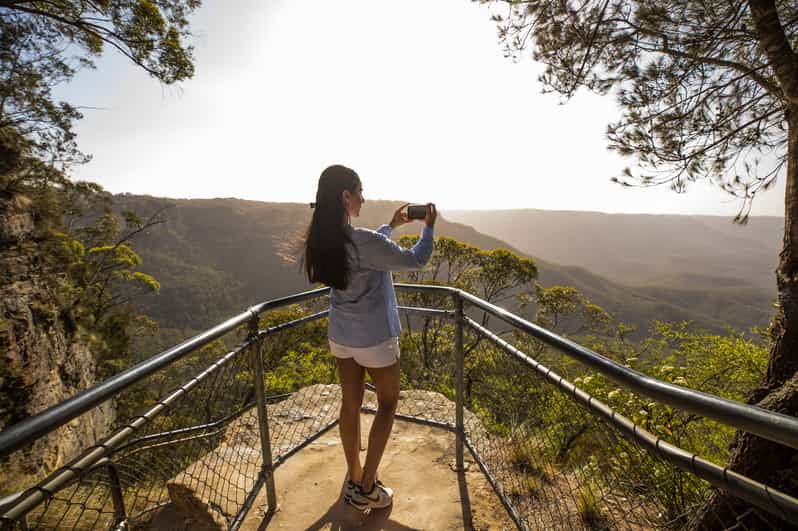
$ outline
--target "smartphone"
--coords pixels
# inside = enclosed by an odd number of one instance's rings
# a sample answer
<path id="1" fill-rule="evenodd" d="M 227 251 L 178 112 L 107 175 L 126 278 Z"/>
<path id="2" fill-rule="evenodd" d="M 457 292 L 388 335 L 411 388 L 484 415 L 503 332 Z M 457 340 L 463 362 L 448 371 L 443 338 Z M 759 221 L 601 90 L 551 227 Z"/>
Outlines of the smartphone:
<path id="1" fill-rule="evenodd" d="M 407 207 L 407 214 L 409 219 L 425 219 L 427 214 L 427 205 L 421 204 L 417 205 L 411 205 Z"/>

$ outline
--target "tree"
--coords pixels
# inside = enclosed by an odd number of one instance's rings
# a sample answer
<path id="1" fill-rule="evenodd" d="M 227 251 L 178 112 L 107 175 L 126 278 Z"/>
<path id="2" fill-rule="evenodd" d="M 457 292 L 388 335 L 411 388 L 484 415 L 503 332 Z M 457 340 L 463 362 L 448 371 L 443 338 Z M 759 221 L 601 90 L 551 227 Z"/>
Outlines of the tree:
<path id="1" fill-rule="evenodd" d="M 54 280 L 55 299 L 65 308 L 62 316 L 67 324 L 106 328 L 113 322 L 127 322 L 117 310 L 126 306 L 136 287 L 146 291 L 157 291 L 158 285 L 151 277 L 135 270 L 141 260 L 129 245 L 129 238 L 161 221 L 158 214 L 146 221 L 126 212 L 125 219 L 129 232 L 120 236 L 117 219 L 110 209 L 110 199 L 99 186 L 89 183 L 73 183 L 68 176 L 69 166 L 89 160 L 77 148 L 72 125 L 82 114 L 70 103 L 54 101 L 51 90 L 56 84 L 69 81 L 81 67 L 94 67 L 93 61 L 107 45 L 119 51 L 158 80 L 168 84 L 188 78 L 193 74 L 192 48 L 180 42 L 189 35 L 188 16 L 200 4 L 199 0 L 58 0 L 54 1 L 0 0 L 0 211 L 4 211 L 22 196 L 35 214 L 43 262 L 50 265 L 49 278 Z M 99 212 L 99 218 L 90 224 L 83 216 L 86 208 Z"/>
<path id="2" fill-rule="evenodd" d="M 97 327 L 116 308 L 125 306 L 131 295 L 129 286 L 136 285 L 145 290 L 157 291 L 157 283 L 149 276 L 133 270 L 141 261 L 128 243 L 132 236 L 161 221 L 158 214 L 145 221 L 128 212 L 124 216 L 130 232 L 119 237 L 118 222 L 110 208 L 110 199 L 99 186 L 89 183 L 72 183 L 68 176 L 70 165 L 89 160 L 77 148 L 72 125 L 82 114 L 70 103 L 54 101 L 51 90 L 55 84 L 70 81 L 80 67 L 94 67 L 93 61 L 107 45 L 119 51 L 158 80 L 168 84 L 188 78 L 193 74 L 192 48 L 180 42 L 189 35 L 188 16 L 200 4 L 199 0 L 97 0 L 93 1 L 75 0 L 39 1 L 29 0 L 0 0 L 0 212 L 18 196 L 25 197 L 34 210 L 41 240 L 55 245 L 42 246 L 45 258 L 59 272 L 49 271 L 51 278 L 63 273 L 55 299 L 68 300 L 67 323 L 91 321 Z M 85 207 L 100 211 L 100 219 L 88 224 L 83 217 Z"/>
<path id="3" fill-rule="evenodd" d="M 24 332 L 39 326 L 44 334 L 53 323 L 66 341 L 86 342 L 97 359 L 97 372 L 84 366 L 53 376 L 54 380 L 91 372 L 89 379 L 107 374 L 130 362 L 130 336 L 133 326 L 149 326 L 152 322 L 136 314 L 128 301 L 138 293 L 156 291 L 159 285 L 152 278 L 136 269 L 141 261 L 130 245 L 130 238 L 158 220 L 141 220 L 125 214 L 126 233 L 119 231 L 119 220 L 110 211 L 106 195 L 97 184 L 73 182 L 69 177 L 70 166 L 90 159 L 78 150 L 73 124 L 81 116 L 80 109 L 67 102 L 57 101 L 52 94 L 53 86 L 71 80 L 80 68 L 91 68 L 107 46 L 116 49 L 161 82 L 169 84 L 189 78 L 193 73 L 192 48 L 182 43 L 189 34 L 188 16 L 201 4 L 196 0 L 0 0 L 0 219 L 25 219 L 24 227 L 11 238 L 0 238 L 0 263 L 17 263 L 5 278 L 28 280 L 35 278 L 35 293 L 28 294 L 47 324 L 27 320 L 17 327 Z M 0 400 L 15 400 L 14 412 L 31 413 L 22 405 L 33 402 L 32 393 L 16 375 L 20 367 L 10 365 L 7 356 L 0 356 Z M 36 407 L 50 405 L 58 396 L 47 389 Z M 57 434 L 50 437 L 58 449 Z M 0 302 L 0 315 L 8 308 Z M 28 348 L 25 342 L 16 347 Z"/>
<path id="4" fill-rule="evenodd" d="M 622 117 L 607 127 L 609 147 L 622 155 L 637 157 L 637 167 L 625 169 L 616 179 L 620 184 L 650 186 L 669 184 L 676 192 L 684 192 L 690 182 L 705 178 L 744 201 L 736 221 L 745 223 L 752 199 L 784 173 L 786 181 L 784 239 L 777 272 L 778 308 L 772 329 L 772 340 L 767 375 L 761 387 L 750 396 L 751 403 L 795 416 L 798 409 L 798 165 L 798 3 L 784 0 L 669 0 L 656 2 L 648 0 L 519 1 L 479 0 L 507 8 L 493 14 L 507 55 L 517 57 L 529 46 L 535 59 L 546 66 L 541 78 L 545 91 L 556 92 L 567 100 L 581 87 L 602 95 L 615 90 Z M 744 434 L 738 434 L 730 461 L 732 469 L 796 495 L 794 450 Z M 697 522 L 709 528 L 731 522 L 735 512 L 742 513 L 740 502 L 716 491 L 709 508 L 723 520 Z"/>
<path id="5" fill-rule="evenodd" d="M 605 332 L 609 329 L 611 317 L 604 309 L 590 302 L 575 288 L 567 286 L 554 286 L 546 288 L 538 284 L 535 291 L 534 302 L 536 306 L 535 322 L 562 335 L 572 335 L 587 332 L 594 333 Z M 565 330 L 560 329 L 563 321 L 575 321 L 576 328 Z M 525 296 L 522 301 L 523 305 L 529 304 L 533 300 Z"/>
<path id="6" fill-rule="evenodd" d="M 131 245 L 136 236 L 165 221 L 160 210 L 144 220 L 129 211 L 122 212 L 125 224 L 121 229 L 117 215 L 113 212 L 110 194 L 84 182 L 64 190 L 63 204 L 69 207 L 63 216 L 63 231 L 54 230 L 45 242 L 47 248 L 43 255 L 46 260 L 44 272 L 51 290 L 51 297 L 58 309 L 58 317 L 71 337 L 77 336 L 89 342 L 97 359 L 98 376 L 109 376 L 130 365 L 131 329 L 135 327 L 152 330 L 158 326 L 146 316 L 137 314 L 131 303 L 140 296 L 160 291 L 160 284 L 150 275 L 137 270 L 143 262 Z"/>
<path id="7" fill-rule="evenodd" d="M 189 35 L 188 15 L 201 4 L 199 0 L 0 0 L 0 139 L 9 152 L 1 154 L 5 159 L 10 153 L 28 151 L 34 156 L 62 169 L 72 163 L 87 161 L 86 157 L 78 151 L 72 124 L 81 117 L 79 109 L 68 103 L 54 101 L 51 90 L 54 85 L 71 80 L 80 67 L 94 67 L 93 59 L 101 55 L 106 45 L 114 48 L 157 79 L 167 84 L 190 78 L 193 74 L 192 48 L 181 41 Z"/>
<path id="8" fill-rule="evenodd" d="M 424 268 L 395 275 L 398 280 L 412 283 L 446 285 L 472 292 L 489 302 L 497 304 L 510 300 L 519 301 L 522 296 L 532 293 L 534 289 L 533 281 L 538 277 L 534 260 L 519 256 L 506 249 L 484 250 L 448 237 L 438 237 L 429 262 Z M 440 323 L 437 318 L 426 316 L 422 317 L 406 315 L 407 340 L 413 344 L 411 350 L 419 353 L 422 374 L 437 374 L 442 365 L 453 362 L 451 351 L 454 329 L 449 325 Z M 466 341 L 464 345 L 466 396 L 470 395 L 472 386 L 478 377 L 479 349 L 483 337 L 478 335 L 471 341 Z M 402 295 L 402 301 L 411 306 L 422 306 L 453 309 L 453 300 L 447 295 L 414 293 Z M 397 242 L 404 247 L 410 247 L 418 240 L 418 235 L 404 235 Z M 482 311 L 481 324 L 487 327 L 490 315 Z M 420 323 L 418 335 L 413 333 L 414 323 Z M 453 370 L 446 377 L 451 377 Z"/>

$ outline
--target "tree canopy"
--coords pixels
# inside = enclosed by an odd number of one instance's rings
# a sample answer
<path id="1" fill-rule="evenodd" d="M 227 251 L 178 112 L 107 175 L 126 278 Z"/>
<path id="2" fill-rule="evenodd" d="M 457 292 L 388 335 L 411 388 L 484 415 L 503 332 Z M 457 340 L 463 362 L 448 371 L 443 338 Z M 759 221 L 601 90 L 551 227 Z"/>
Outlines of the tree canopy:
<path id="1" fill-rule="evenodd" d="M 55 100 L 51 89 L 56 85 L 70 80 L 80 68 L 94 68 L 94 60 L 109 46 L 121 53 L 161 82 L 168 84 L 190 78 L 193 74 L 192 46 L 183 43 L 189 35 L 189 16 L 200 4 L 200 0 L 69 0 L 47 1 L 25 0 L 0 0 L 0 139 L 7 153 L 27 151 L 53 165 L 65 166 L 88 159 L 78 150 L 72 125 L 81 115 L 80 110 L 72 104 Z"/>
<path id="2" fill-rule="evenodd" d="M 786 178 L 784 244 L 776 274 L 779 299 L 771 333 L 772 343 L 766 377 L 761 386 L 750 394 L 749 402 L 795 416 L 798 393 L 798 275 L 798 54 L 798 3 L 787 0 L 545 0 L 479 0 L 496 8 L 493 16 L 507 55 L 518 59 L 528 46 L 534 59 L 546 65 L 540 78 L 545 91 L 558 93 L 567 101 L 581 87 L 600 94 L 614 93 L 620 108 L 620 118 L 606 129 L 610 149 L 636 159 L 636 167 L 624 169 L 614 180 L 625 185 L 653 186 L 667 184 L 677 192 L 684 192 L 690 182 L 706 178 L 744 201 L 736 220 L 746 222 L 755 194 L 772 186 L 781 174 Z M 740 433 L 729 461 L 730 467 L 758 480 L 794 477 L 795 450 Z M 741 503 L 718 491 L 695 527 L 711 529 L 733 524 L 734 510 Z M 796 486 L 786 479 L 776 486 L 794 495 Z"/>

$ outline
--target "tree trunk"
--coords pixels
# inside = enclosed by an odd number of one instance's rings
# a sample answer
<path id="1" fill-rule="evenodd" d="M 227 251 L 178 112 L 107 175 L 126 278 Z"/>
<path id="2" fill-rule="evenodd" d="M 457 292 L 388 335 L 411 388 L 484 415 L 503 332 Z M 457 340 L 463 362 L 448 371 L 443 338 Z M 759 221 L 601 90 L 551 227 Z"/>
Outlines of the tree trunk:
<path id="1" fill-rule="evenodd" d="M 798 105 L 787 112 L 788 134 L 788 155 L 785 200 L 785 224 L 783 246 L 776 274 L 778 293 L 778 308 L 772 331 L 772 344 L 766 378 L 762 386 L 753 393 L 748 402 L 763 408 L 794 416 L 798 415 Z M 728 467 L 735 471 L 798 498 L 798 452 L 797 450 L 739 431 L 733 443 Z M 695 529 L 720 530 L 742 523 L 742 529 L 798 529 L 763 512 L 749 510 L 751 505 L 723 491 L 716 490 L 703 510 L 696 517 L 691 527 Z"/>
<path id="2" fill-rule="evenodd" d="M 788 135 L 783 248 L 776 273 L 778 293 L 778 308 L 771 334 L 772 343 L 767 374 L 762 386 L 752 394 L 748 402 L 764 408 L 793 416 L 798 415 L 798 57 L 792 49 L 780 20 L 775 0 L 749 0 L 749 8 L 759 41 L 759 48 L 766 57 L 777 79 L 781 94 L 774 94 L 784 103 Z M 738 432 L 732 445 L 728 468 L 798 498 L 798 451 L 746 433 Z M 705 508 L 695 518 L 691 527 L 698 529 L 725 529 L 731 527 L 749 529 L 798 529 L 795 524 L 791 525 L 759 511 L 749 511 L 749 505 L 721 490 L 715 490 Z"/>

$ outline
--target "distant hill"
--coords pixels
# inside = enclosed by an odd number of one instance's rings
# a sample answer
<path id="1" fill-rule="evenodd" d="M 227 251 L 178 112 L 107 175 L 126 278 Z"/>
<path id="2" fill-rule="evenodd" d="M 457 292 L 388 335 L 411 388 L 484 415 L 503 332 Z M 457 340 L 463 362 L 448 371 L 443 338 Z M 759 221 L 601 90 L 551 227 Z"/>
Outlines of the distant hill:
<path id="1" fill-rule="evenodd" d="M 767 291 L 775 300 L 775 270 L 783 232 L 783 219 L 775 217 L 752 217 L 747 225 L 734 225 L 729 217 L 664 215 L 620 214 L 573 211 L 553 211 L 525 209 L 493 211 L 447 211 L 447 217 L 451 220 L 467 224 L 482 232 L 503 240 L 531 256 L 541 257 L 559 264 L 579 266 L 622 284 L 678 289 L 757 288 Z"/>
<path id="2" fill-rule="evenodd" d="M 144 270 L 154 275 L 162 284 L 161 295 L 141 301 L 143 310 L 168 328 L 195 329 L 205 328 L 257 302 L 312 288 L 301 275 L 298 259 L 303 233 L 310 219 L 311 211 L 307 204 L 271 203 L 233 199 L 173 199 L 123 194 L 115 197 L 118 208 L 132 210 L 144 216 L 166 206 L 167 223 L 152 228 L 149 234 L 137 240 L 135 246 L 144 259 Z M 547 258 L 536 258 L 543 285 L 563 284 L 576 287 L 594 302 L 604 307 L 619 319 L 643 327 L 651 319 L 674 320 L 688 319 L 709 330 L 721 331 L 727 324 L 739 329 L 746 329 L 755 324 L 766 324 L 772 313 L 770 295 L 763 289 L 741 286 L 730 277 L 731 287 L 716 286 L 711 289 L 667 289 L 655 284 L 634 288 L 605 278 L 589 268 L 559 265 Z M 522 255 L 518 248 L 465 224 L 451 222 L 445 212 L 439 219 L 435 232 L 487 249 L 506 247 Z M 402 202 L 368 201 L 355 224 L 373 228 L 386 221 Z M 414 224 L 398 232 L 417 232 L 422 225 Z"/>

